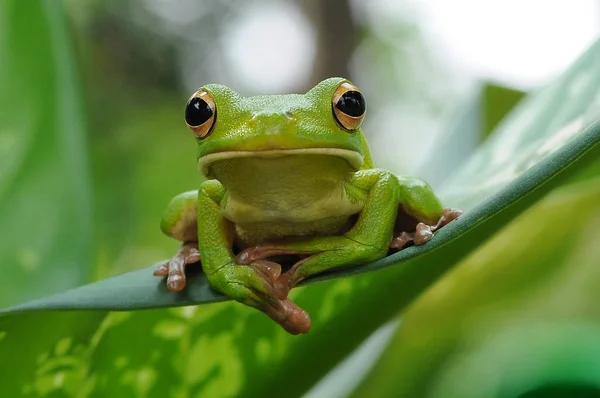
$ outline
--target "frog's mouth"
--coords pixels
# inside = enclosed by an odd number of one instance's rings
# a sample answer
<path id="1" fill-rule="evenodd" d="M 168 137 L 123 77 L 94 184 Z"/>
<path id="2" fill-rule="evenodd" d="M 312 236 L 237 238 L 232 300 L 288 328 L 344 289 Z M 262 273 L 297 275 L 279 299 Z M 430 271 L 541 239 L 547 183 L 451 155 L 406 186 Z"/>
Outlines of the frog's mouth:
<path id="1" fill-rule="evenodd" d="M 209 177 L 210 173 L 209 167 L 212 163 L 223 160 L 227 160 L 237 158 L 273 158 L 296 155 L 326 155 L 339 157 L 346 160 L 351 167 L 355 170 L 359 170 L 362 166 L 364 160 L 363 155 L 355 151 L 338 148 L 303 148 L 301 149 L 275 149 L 248 151 L 226 151 L 213 153 L 203 156 L 198 159 L 198 168 L 204 176 Z"/>

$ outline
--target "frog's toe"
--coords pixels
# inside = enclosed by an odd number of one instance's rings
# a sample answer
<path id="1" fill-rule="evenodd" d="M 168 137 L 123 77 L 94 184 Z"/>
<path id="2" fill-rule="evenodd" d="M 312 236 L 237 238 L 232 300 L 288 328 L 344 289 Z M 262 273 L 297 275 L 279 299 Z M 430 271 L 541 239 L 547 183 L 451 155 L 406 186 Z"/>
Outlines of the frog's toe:
<path id="1" fill-rule="evenodd" d="M 400 233 L 394 235 L 389 246 L 390 248 L 397 249 L 401 249 L 407 245 L 409 243 L 413 241 L 413 233 L 404 232 L 400 232 Z"/>
<path id="2" fill-rule="evenodd" d="M 275 302 L 270 302 L 267 308 L 263 310 L 266 314 L 279 324 L 289 333 L 294 335 L 308 333 L 311 327 L 311 320 L 309 314 L 290 300 L 286 299 L 284 300 L 278 300 Z"/>
<path id="3" fill-rule="evenodd" d="M 197 242 L 187 242 L 182 244 L 173 258 L 169 262 L 162 264 L 154 271 L 153 275 L 158 276 L 167 276 L 167 286 L 169 290 L 177 292 L 185 288 L 186 283 L 185 268 L 187 264 L 198 262 L 200 260 L 200 256 Z"/>
<path id="4" fill-rule="evenodd" d="M 282 272 L 280 264 L 265 260 L 259 260 L 247 265 L 236 265 L 236 267 L 248 267 L 251 271 L 242 279 L 244 284 L 246 284 L 248 288 L 263 297 L 277 299 L 283 299 L 287 298 L 287 293 L 277 289 L 275 285 Z"/>
<path id="5" fill-rule="evenodd" d="M 415 232 L 401 232 L 394 235 L 390 243 L 389 247 L 395 249 L 402 249 L 410 243 L 412 243 L 417 246 L 422 245 L 430 241 L 433 236 L 433 232 L 434 228 L 421 222 L 417 224 Z"/>
<path id="6" fill-rule="evenodd" d="M 280 264 L 271 261 L 263 260 L 258 260 L 248 265 L 253 268 L 263 276 L 270 285 L 274 285 L 280 275 L 281 275 L 282 269 Z"/>
<path id="7" fill-rule="evenodd" d="M 426 243 L 431 240 L 433 236 L 433 232 L 431 226 L 425 224 L 420 222 L 416 225 L 416 230 L 413 236 L 413 241 L 415 245 L 422 245 Z"/>
<path id="8" fill-rule="evenodd" d="M 168 262 L 161 264 L 153 273 L 154 276 L 167 276 L 168 274 L 169 266 L 169 262 Z"/>
<path id="9" fill-rule="evenodd" d="M 418 246 L 426 243 L 432 239 L 434 232 L 456 219 L 463 214 L 463 210 L 447 208 L 443 210 L 443 214 L 435 225 L 428 225 L 421 222 L 417 224 L 415 232 L 403 232 L 395 233 L 390 243 L 389 247 L 395 249 L 402 249 L 411 242 Z"/>
<path id="10" fill-rule="evenodd" d="M 443 215 L 438 222 L 434 228 L 434 230 L 438 229 L 444 226 L 453 221 L 463 214 L 463 211 L 459 209 L 455 209 L 447 208 L 443 210 Z"/>
<path id="11" fill-rule="evenodd" d="M 238 301 L 256 308 L 264 313 L 277 323 L 289 333 L 294 335 L 308 332 L 311 327 L 311 320 L 309 314 L 286 297 L 280 298 L 276 295 L 272 295 L 254 288 L 250 288 L 245 294 L 244 298 Z"/>

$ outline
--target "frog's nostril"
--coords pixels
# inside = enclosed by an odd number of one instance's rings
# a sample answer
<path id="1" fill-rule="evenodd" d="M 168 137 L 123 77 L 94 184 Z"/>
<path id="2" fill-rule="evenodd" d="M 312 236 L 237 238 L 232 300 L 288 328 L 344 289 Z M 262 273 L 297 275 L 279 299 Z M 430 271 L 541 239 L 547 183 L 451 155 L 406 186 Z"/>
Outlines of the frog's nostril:
<path id="1" fill-rule="evenodd" d="M 291 112 L 287 111 L 284 113 L 287 119 L 292 120 L 293 120 L 293 114 L 292 116 Z"/>

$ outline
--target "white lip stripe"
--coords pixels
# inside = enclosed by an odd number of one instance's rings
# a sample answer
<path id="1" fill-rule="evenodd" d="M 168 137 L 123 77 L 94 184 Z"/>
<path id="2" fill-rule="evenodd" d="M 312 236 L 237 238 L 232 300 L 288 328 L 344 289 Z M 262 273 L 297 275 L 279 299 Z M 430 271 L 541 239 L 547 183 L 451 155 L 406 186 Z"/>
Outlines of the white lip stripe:
<path id="1" fill-rule="evenodd" d="M 364 160 L 362 155 L 357 152 L 349 150 L 337 148 L 304 148 L 302 149 L 280 149 L 256 151 L 229 151 L 214 153 L 201 157 L 198 161 L 198 168 L 203 175 L 208 176 L 208 165 L 216 161 L 235 158 L 254 157 L 258 157 L 267 158 L 284 156 L 302 154 L 318 154 L 336 156 L 346 159 L 352 167 L 358 170 L 362 165 Z"/>

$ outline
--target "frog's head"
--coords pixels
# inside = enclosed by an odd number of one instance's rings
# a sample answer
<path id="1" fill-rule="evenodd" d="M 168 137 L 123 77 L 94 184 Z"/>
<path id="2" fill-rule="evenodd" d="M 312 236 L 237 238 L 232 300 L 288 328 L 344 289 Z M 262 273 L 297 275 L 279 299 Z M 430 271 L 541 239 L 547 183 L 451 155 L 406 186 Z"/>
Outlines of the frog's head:
<path id="1" fill-rule="evenodd" d="M 198 165 L 202 173 L 209 178 L 215 178 L 210 167 L 217 161 L 239 158 L 272 158 L 291 155 L 327 155 L 344 159 L 351 170 L 360 170 L 371 160 L 360 126 L 366 114 L 366 102 L 359 90 L 347 80 L 342 78 L 331 78 L 321 82 L 305 94 L 271 95 L 244 97 L 225 86 L 213 84 L 202 87 L 188 101 L 185 112 L 186 123 L 198 140 Z"/>

